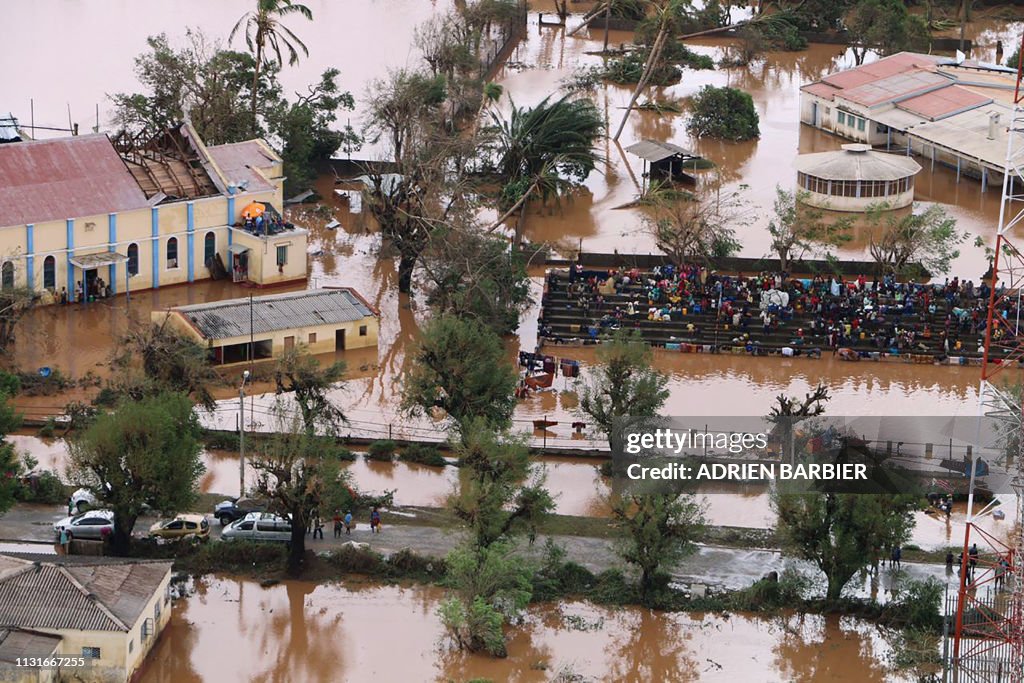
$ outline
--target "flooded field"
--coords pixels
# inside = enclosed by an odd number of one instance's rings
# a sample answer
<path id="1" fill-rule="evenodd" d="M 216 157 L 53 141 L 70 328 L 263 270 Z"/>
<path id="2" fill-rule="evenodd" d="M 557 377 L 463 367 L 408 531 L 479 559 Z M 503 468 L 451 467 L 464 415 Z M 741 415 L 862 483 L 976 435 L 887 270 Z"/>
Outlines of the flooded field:
<path id="1" fill-rule="evenodd" d="M 172 619 L 139 678 L 146 683 L 193 683 L 232 680 L 263 681 L 463 681 L 478 678 L 519 683 L 547 681 L 560 671 L 569 671 L 594 681 L 839 681 L 876 682 L 901 680 L 886 669 L 887 646 L 877 628 L 851 618 L 788 617 L 772 620 L 736 615 L 730 617 L 657 613 L 636 608 L 608 609 L 578 602 L 532 608 L 525 624 L 509 639 L 509 658 L 499 660 L 452 651 L 447 644 L 436 612 L 443 593 L 435 588 L 347 584 L 326 585 L 289 581 L 266 589 L 247 579 L 205 577 L 196 581 L 196 594 L 175 604 Z"/>

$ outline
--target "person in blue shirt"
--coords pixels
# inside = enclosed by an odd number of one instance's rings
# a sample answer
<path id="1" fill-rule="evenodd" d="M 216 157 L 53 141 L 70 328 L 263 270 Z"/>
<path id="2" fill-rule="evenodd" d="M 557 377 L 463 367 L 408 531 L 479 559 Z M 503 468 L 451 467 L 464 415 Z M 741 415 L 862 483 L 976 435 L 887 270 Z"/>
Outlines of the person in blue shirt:
<path id="1" fill-rule="evenodd" d="M 353 521 L 353 517 L 350 511 L 345 514 L 344 520 L 344 524 L 346 535 L 351 535 L 351 530 Z"/>

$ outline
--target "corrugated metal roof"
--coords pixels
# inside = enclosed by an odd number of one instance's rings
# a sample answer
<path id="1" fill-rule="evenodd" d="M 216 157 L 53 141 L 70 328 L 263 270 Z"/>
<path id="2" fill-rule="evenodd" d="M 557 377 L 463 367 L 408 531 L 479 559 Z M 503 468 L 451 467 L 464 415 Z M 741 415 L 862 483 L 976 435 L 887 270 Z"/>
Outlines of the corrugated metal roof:
<path id="1" fill-rule="evenodd" d="M 90 216 L 142 208 L 148 206 L 145 195 L 105 135 L 98 134 L 50 140 L 18 142 L 0 145 L 0 227 Z"/>
<path id="2" fill-rule="evenodd" d="M 900 108 L 918 114 L 930 120 L 936 120 L 992 102 L 992 98 L 977 93 L 967 89 L 954 85 L 937 90 L 902 101 L 896 105 Z"/>
<path id="3" fill-rule="evenodd" d="M 257 334 L 302 327 L 309 327 L 357 321 L 375 314 L 352 289 L 321 289 L 302 292 L 253 297 L 250 312 L 250 299 L 246 298 L 177 307 L 170 310 L 185 318 L 207 339 L 220 339 L 250 335 L 250 319 L 252 323 L 252 333 Z"/>
<path id="4" fill-rule="evenodd" d="M 863 145 L 846 145 L 849 149 L 799 155 L 794 162 L 794 167 L 800 172 L 827 180 L 896 180 L 915 175 L 922 167 L 912 158 L 901 155 L 888 154 L 877 151 L 858 151 Z"/>
<path id="5" fill-rule="evenodd" d="M 921 68 L 930 68 L 947 60 L 936 56 L 915 53 L 901 52 L 861 66 L 827 75 L 822 80 L 829 84 L 841 89 L 852 89 L 861 85 L 914 69 Z"/>
<path id="6" fill-rule="evenodd" d="M 22 629 L 0 629 L 0 661 L 11 663 L 15 663 L 20 659 L 31 657 L 45 657 L 53 654 L 63 639 L 57 635 Z"/>
<path id="7" fill-rule="evenodd" d="M 930 71 L 916 70 L 886 77 L 849 89 L 845 89 L 840 92 L 836 96 L 852 102 L 866 106 L 872 106 L 893 101 L 949 86 L 954 82 L 952 78 Z"/>
<path id="8" fill-rule="evenodd" d="M 810 94 L 827 99 L 832 99 L 835 94 L 841 91 L 838 88 L 823 82 L 815 82 L 801 87 L 801 90 Z"/>
<path id="9" fill-rule="evenodd" d="M 1012 108 L 999 102 L 992 103 L 933 122 L 926 122 L 915 127 L 910 131 L 912 135 L 924 141 L 954 150 L 965 157 L 979 159 L 995 169 L 1004 169 L 1007 146 L 1008 126 L 1012 116 Z M 995 127 L 994 139 L 988 139 L 990 117 L 994 114 L 999 114 L 999 120 Z"/>
<path id="10" fill-rule="evenodd" d="M 280 162 L 280 158 L 257 139 L 242 142 L 212 146 L 208 146 L 206 150 L 227 181 L 229 185 L 240 186 L 245 185 L 245 191 L 250 192 L 273 190 L 274 186 L 262 175 L 254 169 L 264 169 Z"/>
<path id="11" fill-rule="evenodd" d="M 21 139 L 20 133 L 17 127 L 17 120 L 12 113 L 0 113 L 0 141 L 8 142 L 9 141 L 16 141 Z"/>
<path id="12" fill-rule="evenodd" d="M 681 155 L 687 157 L 692 157 L 696 156 L 691 152 L 679 146 L 669 142 L 646 139 L 633 144 L 625 148 L 625 150 L 650 162 L 656 162 L 677 155 Z"/>
<path id="13" fill-rule="evenodd" d="M 82 562 L 67 563 L 56 560 L 52 562 L 34 562 L 7 558 L 4 564 L 7 568 L 15 561 L 24 565 L 16 571 L 6 571 L 0 578 L 0 624 L 25 628 L 126 631 L 134 624 L 171 569 L 170 562 L 100 562 L 93 564 Z"/>

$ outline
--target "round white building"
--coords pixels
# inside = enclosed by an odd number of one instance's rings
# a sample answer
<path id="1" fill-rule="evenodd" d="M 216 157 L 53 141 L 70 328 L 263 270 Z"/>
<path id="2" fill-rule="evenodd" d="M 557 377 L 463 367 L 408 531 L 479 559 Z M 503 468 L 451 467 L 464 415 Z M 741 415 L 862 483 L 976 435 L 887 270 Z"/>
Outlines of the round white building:
<path id="1" fill-rule="evenodd" d="M 913 158 L 873 150 L 869 144 L 844 144 L 840 150 L 799 155 L 794 164 L 798 174 L 798 189 L 806 193 L 803 202 L 817 208 L 851 212 L 864 212 L 873 204 L 885 203 L 893 209 L 909 206 L 914 199 L 914 177 L 922 168 Z"/>

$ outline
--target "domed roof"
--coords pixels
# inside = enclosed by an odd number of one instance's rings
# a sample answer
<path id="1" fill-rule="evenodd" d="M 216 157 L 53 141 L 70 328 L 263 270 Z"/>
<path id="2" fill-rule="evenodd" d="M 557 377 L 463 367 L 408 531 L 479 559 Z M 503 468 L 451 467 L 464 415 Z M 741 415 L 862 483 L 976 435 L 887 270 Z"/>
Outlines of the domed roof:
<path id="1" fill-rule="evenodd" d="M 857 143 L 843 145 L 841 150 L 799 155 L 794 163 L 795 168 L 802 173 L 826 180 L 845 180 L 886 181 L 897 180 L 917 174 L 922 168 L 915 160 L 908 156 L 887 153 L 873 150 L 870 145 Z"/>

